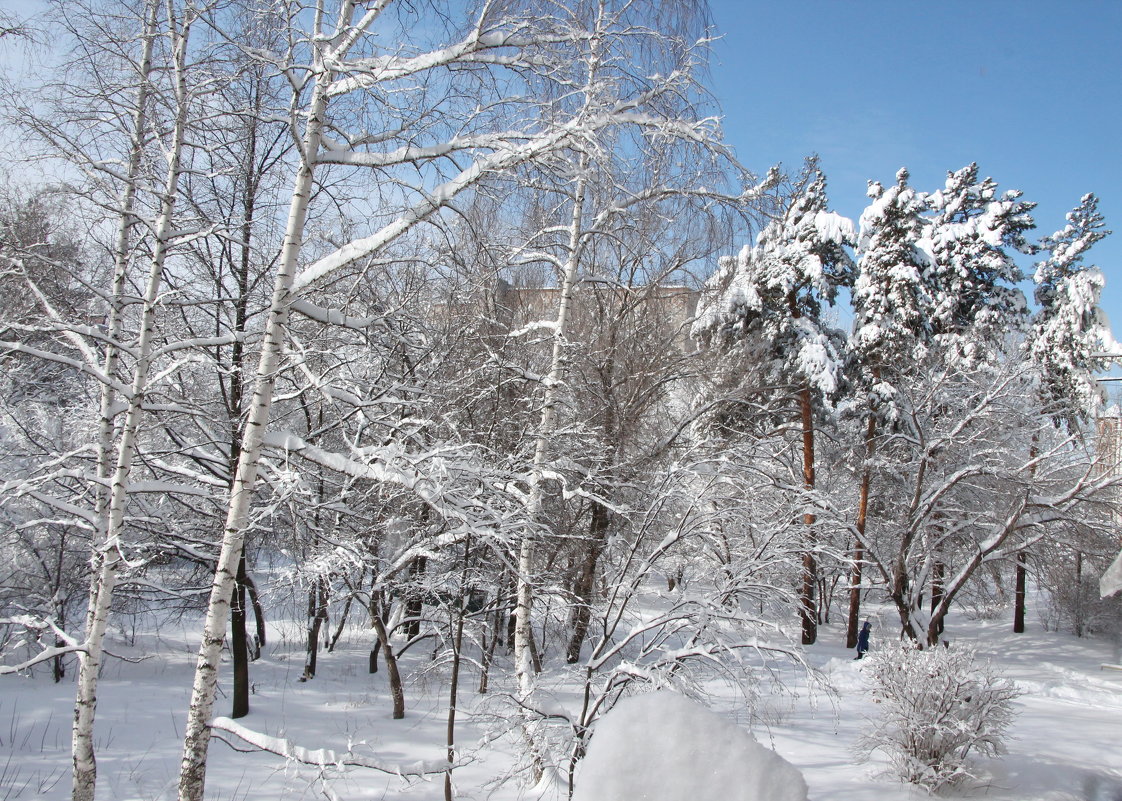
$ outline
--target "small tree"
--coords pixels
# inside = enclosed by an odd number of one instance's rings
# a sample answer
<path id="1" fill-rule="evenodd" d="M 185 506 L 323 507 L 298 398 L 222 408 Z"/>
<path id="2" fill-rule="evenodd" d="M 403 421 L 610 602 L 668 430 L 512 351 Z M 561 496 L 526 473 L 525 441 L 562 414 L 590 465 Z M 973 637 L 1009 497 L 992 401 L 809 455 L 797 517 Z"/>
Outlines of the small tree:
<path id="1" fill-rule="evenodd" d="M 990 663 L 978 659 L 974 649 L 967 646 L 921 650 L 908 641 L 876 653 L 870 662 L 869 679 L 874 700 L 880 705 L 880 715 L 872 721 L 871 731 L 860 739 L 858 749 L 864 759 L 878 749 L 888 758 L 892 775 L 933 792 L 972 777 L 969 758 L 974 754 L 993 756 L 1004 752 L 1004 734 L 1013 719 L 1012 701 L 1020 694 L 1011 680 L 1000 677 Z"/>

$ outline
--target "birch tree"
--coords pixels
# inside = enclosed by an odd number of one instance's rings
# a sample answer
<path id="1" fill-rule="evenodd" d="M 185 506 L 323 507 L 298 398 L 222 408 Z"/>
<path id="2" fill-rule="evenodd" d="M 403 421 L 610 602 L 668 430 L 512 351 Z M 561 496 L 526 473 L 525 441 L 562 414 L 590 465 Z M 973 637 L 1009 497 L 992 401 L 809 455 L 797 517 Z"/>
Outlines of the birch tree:
<path id="1" fill-rule="evenodd" d="M 103 326 L 93 327 L 84 320 L 67 319 L 40 296 L 48 329 L 76 354 L 72 357 L 28 349 L 24 343 L 5 343 L 9 349 L 63 364 L 98 381 L 101 387 L 93 476 L 76 473 L 92 484 L 93 509 L 80 515 L 93 530 L 93 567 L 84 638 L 72 645 L 80 653 L 73 735 L 74 799 L 92 799 L 96 777 L 93 731 L 98 676 L 111 604 L 128 548 L 125 533 L 127 509 L 135 480 L 130 479 L 156 360 L 175 348 L 157 349 L 157 320 L 164 275 L 171 250 L 181 237 L 176 211 L 183 157 L 196 91 L 190 42 L 190 30 L 205 8 L 152 1 L 144 5 L 141 16 L 121 18 L 139 28 L 114 41 L 99 27 L 113 11 L 65 9 L 74 16 L 64 18 L 82 51 L 76 73 L 90 79 L 88 84 L 70 77 L 53 97 L 67 112 L 57 120 L 21 108 L 21 121 L 44 145 L 47 156 L 65 159 L 89 178 L 86 198 L 102 198 L 116 220 L 116 236 L 110 250 L 112 264 L 107 288 L 97 292 L 108 307 Z M 133 266 L 142 264 L 140 298 L 132 298 Z M 134 342 L 126 327 L 131 307 L 139 307 Z M 123 127 L 104 116 L 104 106 L 122 110 Z M 123 166 L 109 154 L 120 142 L 125 152 Z M 134 53 L 128 39 L 137 34 L 139 51 Z M 59 509 L 81 509 L 80 505 L 59 502 Z M 148 171 L 157 164 L 162 166 L 162 177 Z"/>
<path id="2" fill-rule="evenodd" d="M 178 322 L 196 341 L 199 365 L 183 378 L 179 404 L 198 413 L 164 420 L 163 434 L 185 453 L 183 469 L 193 471 L 204 485 L 222 484 L 227 491 L 237 463 L 244 414 L 248 401 L 247 376 L 256 354 L 252 333 L 267 299 L 269 271 L 281 247 L 276 196 L 283 188 L 281 175 L 290 165 L 292 142 L 282 118 L 287 91 L 268 66 L 246 55 L 240 47 L 220 46 L 211 69 L 222 78 L 211 97 L 212 115 L 196 128 L 190 170 L 184 178 L 184 200 L 196 218 L 209 221 L 212 232 L 191 241 L 188 268 L 171 278 L 170 285 L 187 302 L 177 305 Z M 231 612 L 231 654 L 234 676 L 231 717 L 237 718 L 249 713 L 249 661 L 265 644 L 264 612 L 244 547 Z M 226 9 L 219 18 L 223 29 L 233 40 L 255 46 L 279 40 L 279 22 L 245 4 Z M 193 537 L 177 530 L 167 544 L 169 553 L 213 570 L 214 537 Z M 190 504 L 203 530 L 212 531 L 220 525 L 209 497 Z M 256 626 L 252 640 L 246 632 L 248 609 L 252 608 Z"/>
<path id="3" fill-rule="evenodd" d="M 380 25 L 396 39 L 389 1 L 364 8 L 346 0 L 331 7 L 316 6 L 310 35 L 293 34 L 294 50 L 276 57 L 295 89 L 292 123 L 299 132 L 299 166 L 293 178 L 289 216 L 265 327 L 258 365 L 204 628 L 185 738 L 179 789 L 181 799 L 201 799 L 220 648 L 249 508 L 267 432 L 278 373 L 284 366 L 289 314 L 294 311 L 329 321 L 332 313 L 301 298 L 334 274 L 356 269 L 394 246 L 414 227 L 431 220 L 459 195 L 495 175 L 568 146 L 613 123 L 667 125 L 651 108 L 650 95 L 640 92 L 617 95 L 592 107 L 582 103 L 569 107 L 548 99 L 567 94 L 559 82 L 542 106 L 525 96 L 500 92 L 482 97 L 483 103 L 459 105 L 451 88 L 466 80 L 470 97 L 480 97 L 475 79 L 483 77 L 485 86 L 530 75 L 549 85 L 568 54 L 567 44 L 588 39 L 580 18 L 523 13 L 485 2 L 460 35 L 429 50 L 403 45 L 379 52 L 372 33 Z M 383 199 L 392 199 L 399 209 L 372 233 L 349 242 L 307 265 L 303 249 L 309 200 L 321 171 L 331 164 L 370 169 L 396 183 L 386 185 Z M 419 113 L 416 101 L 383 107 L 382 135 L 345 134 L 345 113 L 363 109 L 363 98 L 377 92 L 396 99 L 396 89 L 431 87 L 418 95 L 425 110 Z M 445 120 L 443 125 L 421 125 L 420 119 Z M 422 176 L 417 184 L 407 179 L 414 169 Z M 442 139 L 449 128 L 457 133 Z"/>
<path id="4" fill-rule="evenodd" d="M 104 533 L 99 544 L 97 578 L 92 586 L 84 652 L 81 656 L 73 736 L 74 768 L 74 797 L 76 801 L 92 801 L 96 779 L 93 735 L 97 680 L 109 610 L 123 556 L 121 540 L 129 489 L 129 474 L 137 449 L 137 439 L 154 356 L 156 331 L 156 315 L 166 258 L 174 237 L 175 211 L 190 104 L 187 70 L 188 44 L 191 28 L 197 18 L 197 11 L 191 7 L 181 10 L 169 4 L 166 23 L 172 51 L 171 69 L 175 116 L 166 152 L 167 171 L 154 228 L 149 270 L 143 297 L 143 305 L 132 384 L 128 391 L 124 417 L 116 446 L 116 462 L 110 480 L 110 495 L 104 521 Z M 145 25 L 151 31 L 157 18 L 153 12 Z"/>

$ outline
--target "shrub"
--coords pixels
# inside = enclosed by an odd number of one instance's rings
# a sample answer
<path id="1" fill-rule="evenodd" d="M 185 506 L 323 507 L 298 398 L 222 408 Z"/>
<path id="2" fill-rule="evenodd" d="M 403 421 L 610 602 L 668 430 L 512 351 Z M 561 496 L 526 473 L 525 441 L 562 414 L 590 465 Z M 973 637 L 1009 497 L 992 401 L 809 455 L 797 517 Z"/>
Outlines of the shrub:
<path id="1" fill-rule="evenodd" d="M 870 727 L 857 746 L 866 760 L 873 751 L 881 751 L 888 759 L 892 775 L 933 792 L 972 776 L 968 769 L 971 755 L 993 756 L 1004 752 L 1003 737 L 1013 718 L 1012 701 L 1020 694 L 1012 682 L 999 676 L 988 662 L 978 659 L 972 647 L 960 645 L 919 650 L 913 643 L 882 649 L 866 662 L 866 671 L 874 700 L 879 704 L 879 715 L 870 719 Z"/>

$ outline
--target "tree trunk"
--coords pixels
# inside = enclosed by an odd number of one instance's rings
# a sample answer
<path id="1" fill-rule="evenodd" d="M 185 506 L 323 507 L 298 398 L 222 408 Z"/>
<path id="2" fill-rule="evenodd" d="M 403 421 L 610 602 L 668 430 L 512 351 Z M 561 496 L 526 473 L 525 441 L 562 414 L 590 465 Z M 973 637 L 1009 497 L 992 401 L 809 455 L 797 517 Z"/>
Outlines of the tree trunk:
<path id="1" fill-rule="evenodd" d="M 244 582 L 254 612 L 255 622 L 255 634 L 252 660 L 260 658 L 262 649 L 266 643 L 266 630 L 263 609 L 260 603 L 256 585 L 252 578 L 247 573 L 244 578 Z"/>
<path id="2" fill-rule="evenodd" d="M 580 258 L 581 232 L 587 183 L 588 157 L 582 153 L 579 160 L 569 229 L 567 258 L 561 275 L 560 294 L 555 322 L 552 331 L 553 345 L 549 372 L 543 382 L 544 387 L 542 410 L 535 437 L 534 455 L 531 467 L 526 511 L 532 525 L 540 521 L 543 503 L 543 486 L 550 444 L 555 425 L 560 388 L 565 375 L 564 356 L 568 314 Z M 538 723 L 529 707 L 536 683 L 532 652 L 533 574 L 537 534 L 529 529 L 522 538 L 518 559 L 514 640 L 514 658 L 518 687 L 518 697 L 523 706 L 523 736 L 530 753 L 532 782 L 536 783 L 542 775 L 544 764 L 538 740 Z"/>
<path id="3" fill-rule="evenodd" d="M 413 559 L 409 569 L 409 576 L 410 582 L 405 603 L 405 614 L 404 629 L 407 639 L 414 639 L 420 635 L 421 620 L 423 615 L 423 595 L 418 585 L 427 567 L 427 558 L 423 556 L 418 556 Z"/>
<path id="4" fill-rule="evenodd" d="M 249 650 L 246 633 L 246 559 L 243 546 L 242 553 L 239 560 L 237 578 L 231 608 L 231 634 L 230 643 L 233 677 L 231 717 L 235 719 L 249 715 Z"/>
<path id="5" fill-rule="evenodd" d="M 494 614 L 491 635 L 483 650 L 478 689 L 480 695 L 488 693 L 489 673 L 496 646 L 500 641 L 503 622 L 503 615 L 501 610 L 497 609 Z"/>
<path id="6" fill-rule="evenodd" d="M 247 416 L 237 471 L 235 475 L 199 653 L 184 739 L 184 750 L 178 785 L 179 801 L 203 801 L 207 754 L 210 737 L 209 723 L 217 688 L 219 661 L 226 617 L 241 549 L 277 377 L 284 348 L 285 331 L 290 307 L 290 296 L 303 239 L 304 224 L 313 187 L 315 155 L 319 152 L 322 127 L 327 105 L 327 89 L 332 74 L 322 65 L 322 54 L 316 50 L 316 81 L 305 128 L 301 161 L 295 178 L 287 225 L 264 334 L 254 393 Z"/>
<path id="7" fill-rule="evenodd" d="M 246 186 L 242 200 L 242 218 L 240 257 L 234 270 L 238 293 L 234 301 L 234 331 L 239 335 L 232 344 L 231 350 L 227 407 L 230 457 L 229 474 L 231 482 L 237 469 L 242 435 L 241 422 L 244 402 L 246 361 L 244 335 L 247 331 L 249 295 L 249 278 L 252 262 L 252 238 L 259 175 L 254 172 L 257 167 L 257 134 L 258 114 L 262 111 L 260 92 L 255 92 L 255 101 L 247 135 L 248 152 L 245 165 Z M 264 639 L 263 615 L 255 588 L 248 579 L 246 564 L 246 545 L 243 541 L 231 611 L 231 647 L 233 678 L 232 718 L 236 719 L 248 715 L 250 682 L 248 661 L 259 658 Z M 257 632 L 253 648 L 249 648 L 246 630 L 246 602 L 247 588 L 250 592 L 255 615 Z M 219 280 L 219 297 L 223 294 Z"/>
<path id="8" fill-rule="evenodd" d="M 306 681 L 316 676 L 320 632 L 327 615 L 327 592 L 326 583 L 322 578 L 318 578 L 313 587 L 309 590 L 307 615 L 308 619 L 305 668 L 300 681 Z"/>
<path id="9" fill-rule="evenodd" d="M 861 586 L 863 575 L 864 549 L 871 481 L 871 467 L 870 462 L 874 454 L 876 430 L 876 417 L 870 413 L 867 423 L 865 441 L 865 456 L 863 461 L 856 524 L 856 535 L 853 552 L 853 562 L 849 600 L 846 647 L 851 649 L 856 647 L 860 625 L 861 593 Z"/>
<path id="10" fill-rule="evenodd" d="M 1086 604 L 1083 589 L 1083 551 L 1075 549 L 1075 602 L 1073 626 L 1074 632 L 1078 637 L 1083 637 L 1086 632 Z"/>
<path id="11" fill-rule="evenodd" d="M 175 40 L 174 69 L 178 107 L 168 154 L 168 169 L 155 228 L 149 273 L 143 300 L 143 309 L 132 385 L 116 454 L 116 464 L 111 479 L 109 500 L 102 523 L 104 529 L 97 559 L 96 579 L 91 587 L 91 600 L 87 616 L 86 650 L 79 653 L 79 672 L 72 733 L 73 801 L 93 801 L 96 782 L 96 765 L 93 736 L 98 680 L 105 632 L 122 557 L 124 517 L 128 496 L 128 481 L 135 454 L 154 348 L 157 304 L 169 242 L 173 229 L 173 216 L 181 169 L 180 162 L 187 118 L 185 91 L 185 67 L 186 45 L 193 17 L 189 12 L 180 31 L 172 31 Z M 147 136 L 143 105 L 147 103 L 147 81 L 151 68 L 151 56 L 158 16 L 158 4 L 153 1 L 147 10 L 138 101 L 140 105 L 134 120 L 134 148 Z M 125 245 L 132 218 L 123 221 L 119 234 L 119 244 Z M 112 426 L 112 410 L 103 408 L 102 424 Z M 110 357 L 107 349 L 107 368 Z"/>
<path id="12" fill-rule="evenodd" d="M 347 598 L 335 632 L 331 637 L 327 649 L 329 653 L 333 652 L 347 622 L 350 610 L 354 600 L 354 596 L 352 592 Z"/>
<path id="13" fill-rule="evenodd" d="M 574 586 L 573 630 L 567 650 L 566 659 L 567 664 L 574 664 L 578 662 L 591 619 L 591 602 L 595 581 L 595 573 L 599 559 L 605 545 L 611 518 L 609 508 L 593 500 L 589 530 L 589 542 L 584 561 Z"/>
<path id="14" fill-rule="evenodd" d="M 943 601 L 944 591 L 945 565 L 941 558 L 937 558 L 933 567 L 931 587 L 931 611 L 932 617 L 931 628 L 937 637 L 942 635 L 944 630 L 943 615 L 936 615 Z"/>
<path id="15" fill-rule="evenodd" d="M 1015 585 L 1014 598 L 1015 599 L 1013 633 L 1025 633 L 1025 602 L 1027 578 L 1027 555 L 1023 550 L 1017 553 L 1015 569 Z"/>
<path id="16" fill-rule="evenodd" d="M 380 616 L 375 615 L 372 619 L 385 659 L 388 681 L 392 698 L 393 710 L 392 719 L 403 719 L 405 715 L 405 703 L 403 685 L 399 671 L 396 657 L 393 651 L 386 628 Z"/>
<path id="17" fill-rule="evenodd" d="M 371 622 L 371 627 L 375 629 L 374 622 L 375 618 L 381 614 L 381 610 L 384 606 L 384 599 L 381 592 L 377 590 L 373 585 L 370 592 L 368 608 L 368 616 Z M 374 643 L 374 647 L 370 650 L 368 660 L 368 674 L 374 674 L 378 672 L 378 664 L 379 652 L 381 648 L 381 639 L 377 638 Z M 377 576 L 373 575 L 373 582 L 375 586 L 377 583 Z"/>
<path id="18" fill-rule="evenodd" d="M 464 622 L 469 593 L 467 586 L 467 576 L 471 554 L 470 537 L 465 544 L 463 572 L 461 576 L 459 600 L 455 622 L 455 629 L 452 633 L 453 657 L 449 693 L 449 704 L 446 727 L 446 754 L 449 766 L 446 772 L 444 785 L 445 801 L 453 801 L 452 766 L 455 761 L 455 725 L 458 701 L 458 690 Z"/>
<path id="19" fill-rule="evenodd" d="M 56 562 L 53 577 L 53 594 L 54 615 L 58 626 L 61 630 L 65 630 L 67 624 L 65 599 L 62 590 L 63 573 L 65 569 L 66 540 L 65 529 L 62 529 L 56 556 Z M 65 676 L 65 663 L 62 654 L 52 658 L 52 676 L 55 683 L 60 683 Z M 67 644 L 60 636 L 55 638 L 55 647 L 61 648 Z"/>
<path id="20" fill-rule="evenodd" d="M 483 651 L 478 690 L 478 694 L 486 694 L 488 690 L 490 668 L 493 662 L 495 647 L 504 643 L 504 631 L 510 622 L 510 617 L 507 611 L 510 600 L 507 594 L 510 588 L 508 572 L 504 571 L 500 580 L 495 597 L 495 608 L 492 615 L 490 638 L 486 642 Z"/>
<path id="21" fill-rule="evenodd" d="M 445 774 L 445 801 L 453 801 L 452 774 L 452 766 L 455 760 L 455 725 L 458 701 L 458 690 L 464 622 L 464 611 L 461 605 L 457 618 L 453 641 L 453 661 L 449 692 L 449 705 L 447 718 L 446 733 L 447 759 L 450 767 Z"/>
<path id="22" fill-rule="evenodd" d="M 816 517 L 812 512 L 806 512 L 803 517 L 803 521 L 806 526 L 805 547 L 802 563 L 802 587 L 800 595 L 800 614 L 802 626 L 802 641 L 803 645 L 816 643 L 817 635 L 817 612 L 815 600 L 817 580 L 816 538 L 814 532 Z M 806 386 L 799 391 L 802 434 L 803 476 L 804 486 L 808 493 L 813 491 L 815 487 L 814 448 L 814 431 L 810 391 Z"/>
<path id="23" fill-rule="evenodd" d="M 1025 616 L 1027 573 L 1027 552 L 1023 550 L 1018 552 L 1015 565 L 1014 619 L 1013 628 L 1013 633 L 1025 633 Z M 1037 437 L 1034 433 L 1030 447 L 1030 477 L 1035 480 L 1036 470 L 1035 461 L 1037 453 Z"/>

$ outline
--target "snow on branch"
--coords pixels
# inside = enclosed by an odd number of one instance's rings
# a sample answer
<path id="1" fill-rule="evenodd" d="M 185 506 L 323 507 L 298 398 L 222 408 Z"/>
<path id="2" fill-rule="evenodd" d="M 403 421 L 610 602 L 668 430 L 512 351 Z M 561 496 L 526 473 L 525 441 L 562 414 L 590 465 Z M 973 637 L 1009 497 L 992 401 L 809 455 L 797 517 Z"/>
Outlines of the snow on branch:
<path id="1" fill-rule="evenodd" d="M 370 236 L 354 240 L 314 263 L 297 276 L 293 282 L 292 295 L 297 296 L 305 289 L 336 270 L 370 255 L 407 232 L 445 206 L 462 191 L 491 173 L 506 171 L 558 146 L 574 134 L 577 123 L 553 129 L 520 146 L 509 145 L 481 158 L 450 180 L 430 190 L 424 199 L 407 210 L 395 220 Z"/>
<path id="2" fill-rule="evenodd" d="M 291 303 L 290 309 L 308 318 L 326 325 L 330 325 L 359 331 L 368 329 L 382 318 L 380 317 L 357 317 L 349 316 L 337 309 L 329 309 L 315 305 L 307 301 L 298 299 Z"/>
<path id="3" fill-rule="evenodd" d="M 86 650 L 86 644 L 75 640 L 51 620 L 28 615 L 18 615 L 13 617 L 0 618 L 0 626 L 19 626 L 35 634 L 37 640 L 48 634 L 54 637 L 58 645 L 43 648 L 38 654 L 22 662 L 12 665 L 0 665 L 0 675 L 16 674 L 62 655 Z"/>
<path id="4" fill-rule="evenodd" d="M 265 442 L 268 447 L 292 453 L 345 476 L 397 485 L 410 492 L 444 518 L 460 525 L 442 536 L 450 543 L 471 532 L 488 539 L 518 521 L 517 505 L 501 483 L 468 455 L 454 452 L 451 459 L 438 447 L 422 454 L 409 454 L 397 447 L 354 448 L 349 455 L 319 448 L 291 432 L 266 432 Z"/>
<path id="5" fill-rule="evenodd" d="M 70 367 L 76 371 L 90 376 L 101 383 L 111 387 L 114 391 L 127 398 L 132 396 L 131 388 L 114 379 L 107 376 L 100 369 L 78 360 L 30 346 L 24 342 L 12 341 L 0 341 L 0 350 L 22 353 L 47 361 L 64 365 Z"/>
<path id="6" fill-rule="evenodd" d="M 394 763 L 377 758 L 354 753 L 353 749 L 341 752 L 325 748 L 311 749 L 294 744 L 291 740 L 258 732 L 241 725 L 230 718 L 219 717 L 212 720 L 210 725 L 212 729 L 233 735 L 254 748 L 281 756 L 290 761 L 322 768 L 333 767 L 361 767 L 399 776 L 422 776 L 445 773 L 459 765 L 445 760 L 420 760 L 410 763 Z"/>
<path id="7" fill-rule="evenodd" d="M 350 76 L 334 81 L 328 89 L 328 96 L 334 97 L 371 87 L 380 82 L 398 80 L 454 63 L 463 64 L 478 60 L 488 63 L 493 59 L 480 58 L 485 51 L 503 48 L 524 48 L 542 43 L 542 38 L 531 38 L 511 32 L 498 31 L 482 33 L 477 29 L 466 38 L 450 46 L 415 56 L 386 55 L 360 60 L 345 64 L 339 63 L 331 64 L 334 68 L 351 72 Z M 518 63 L 518 59 L 502 59 L 511 64 Z"/>
<path id="8" fill-rule="evenodd" d="M 621 100 L 613 107 L 595 115 L 579 115 L 565 124 L 556 126 L 520 142 L 496 141 L 494 151 L 479 158 L 453 178 L 427 191 L 423 199 L 372 235 L 352 241 L 312 264 L 294 279 L 291 294 L 295 297 L 331 273 L 378 251 L 445 207 L 460 193 L 491 174 L 503 172 L 540 157 L 576 138 L 586 137 L 589 133 L 615 125 L 628 124 L 655 128 L 664 134 L 689 140 L 708 141 L 715 129 L 709 120 L 691 123 L 641 113 L 637 110 L 646 100 L 645 96 L 637 99 Z"/>
<path id="9" fill-rule="evenodd" d="M 524 134 L 512 131 L 501 133 L 493 133 L 470 136 L 456 137 L 448 141 L 426 146 L 407 145 L 388 152 L 362 152 L 337 147 L 327 144 L 326 151 L 319 154 L 316 159 L 317 164 L 339 164 L 377 168 L 445 157 L 467 150 L 490 149 L 504 145 L 508 141 L 525 138 Z"/>
<path id="10" fill-rule="evenodd" d="M 51 660 L 57 657 L 80 651 L 86 650 L 85 643 L 72 645 L 51 647 L 46 648 L 34 657 L 14 665 L 0 665 L 0 675 L 5 675 L 19 673 L 35 666 Z M 0 619 L 0 625 L 8 621 Z"/>
<path id="11" fill-rule="evenodd" d="M 557 322 L 553 320 L 539 320 L 530 322 L 518 329 L 512 331 L 507 334 L 510 339 L 515 339 L 540 330 L 544 330 L 553 332 L 557 332 L 558 328 Z"/>

